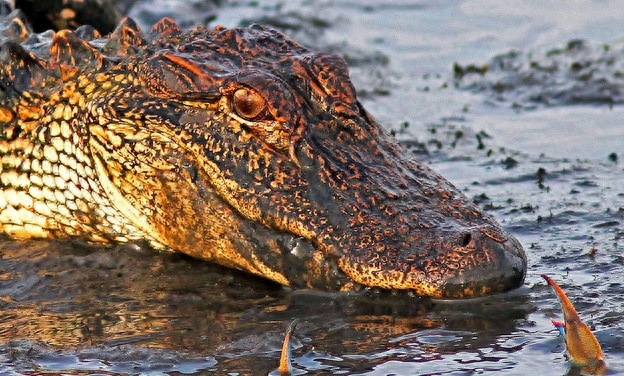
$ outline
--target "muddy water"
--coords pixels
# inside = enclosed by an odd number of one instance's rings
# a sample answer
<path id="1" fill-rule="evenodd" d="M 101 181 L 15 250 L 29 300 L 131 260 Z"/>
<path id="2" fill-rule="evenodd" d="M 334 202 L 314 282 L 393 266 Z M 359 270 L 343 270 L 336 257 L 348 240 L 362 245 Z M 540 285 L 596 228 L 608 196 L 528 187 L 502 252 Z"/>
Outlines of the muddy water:
<path id="1" fill-rule="evenodd" d="M 135 4 L 129 13 L 145 25 L 166 14 L 189 24 L 203 22 L 216 13 L 216 23 L 233 26 L 255 20 L 281 28 L 306 45 L 343 54 L 350 63 L 353 80 L 367 109 L 424 161 L 451 180 L 516 235 L 528 251 L 529 271 L 525 286 L 511 293 L 470 301 L 429 301 L 407 296 L 345 295 L 291 291 L 255 278 L 176 255 L 161 254 L 122 247 L 111 249 L 91 248 L 69 243 L 4 241 L 0 245 L 0 373 L 130 374 L 267 374 L 276 370 L 284 330 L 294 317 L 301 319 L 293 338 L 294 365 L 301 373 L 378 375 L 547 374 L 577 374 L 566 360 L 563 343 L 548 318 L 561 318 L 558 303 L 539 275 L 545 272 L 560 283 L 601 342 L 612 374 L 624 372 L 623 308 L 624 272 L 624 131 L 619 66 L 624 63 L 622 1 L 570 1 L 565 9 L 556 1 L 530 1 L 507 3 L 496 1 L 344 1 L 234 2 L 215 8 L 191 1 L 183 6 L 165 0 Z M 575 50 L 569 40 L 585 39 L 584 48 Z"/>

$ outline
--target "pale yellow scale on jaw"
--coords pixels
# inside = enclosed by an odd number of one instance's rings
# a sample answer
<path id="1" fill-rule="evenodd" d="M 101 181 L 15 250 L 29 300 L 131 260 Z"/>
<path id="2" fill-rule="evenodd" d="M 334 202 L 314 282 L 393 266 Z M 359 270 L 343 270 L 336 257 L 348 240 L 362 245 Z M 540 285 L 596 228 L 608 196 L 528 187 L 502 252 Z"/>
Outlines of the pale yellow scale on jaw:
<path id="1" fill-rule="evenodd" d="M 41 201 L 43 200 L 43 194 L 41 188 L 35 185 L 34 185 L 30 187 L 29 186 L 28 193 L 32 198 L 36 200 Z M 36 203 L 35 205 L 35 210 L 36 208 Z"/>
<path id="2" fill-rule="evenodd" d="M 50 143 L 58 153 L 64 150 L 64 140 L 60 137 L 52 137 L 52 140 L 51 138 Z"/>
<path id="3" fill-rule="evenodd" d="M 36 176 L 43 184 L 44 185 L 49 188 L 55 188 L 55 180 L 54 176 L 46 174 L 46 175 L 41 176 L 37 175 L 33 176 L 34 177 Z"/>
<path id="4" fill-rule="evenodd" d="M 5 171 L 7 172 L 3 172 L 0 176 L 0 182 L 1 182 L 3 186 L 10 186 L 15 179 L 16 181 L 17 176 L 17 172 L 15 171 Z"/>
<path id="5" fill-rule="evenodd" d="M 53 173 L 53 169 L 52 164 L 49 159 L 46 159 L 41 162 L 41 169 L 42 169 L 44 173 L 51 174 Z"/>
<path id="6" fill-rule="evenodd" d="M 51 210 L 49 206 L 45 203 L 41 201 L 37 201 L 34 205 L 34 208 L 36 212 L 46 217 L 52 217 L 54 213 Z"/>
<path id="7" fill-rule="evenodd" d="M 54 109 L 52 116 L 53 118 L 58 120 L 62 118 L 63 116 L 64 106 L 62 105 L 57 105 Z"/>
<path id="8" fill-rule="evenodd" d="M 59 136 L 61 132 L 61 130 L 60 126 L 58 122 L 54 121 L 55 122 L 50 123 L 49 128 L 49 132 L 51 136 L 56 137 L 54 136 Z"/>
<path id="9" fill-rule="evenodd" d="M 58 162 L 58 155 L 55 148 L 54 147 L 50 145 L 46 145 L 43 149 L 43 155 L 45 159 L 44 163 L 45 162 L 47 161 L 48 163 L 52 162 L 53 163 Z M 50 171 L 48 172 L 51 172 L 51 168 Z"/>

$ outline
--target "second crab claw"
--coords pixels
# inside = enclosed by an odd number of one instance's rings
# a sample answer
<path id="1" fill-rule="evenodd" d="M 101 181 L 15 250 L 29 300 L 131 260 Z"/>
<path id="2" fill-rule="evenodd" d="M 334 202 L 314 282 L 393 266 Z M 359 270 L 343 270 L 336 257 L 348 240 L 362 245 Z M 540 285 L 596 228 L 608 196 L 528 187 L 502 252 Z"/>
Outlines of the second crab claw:
<path id="1" fill-rule="evenodd" d="M 290 324 L 286 331 L 285 337 L 282 348 L 279 365 L 278 371 L 281 376 L 289 376 L 293 374 L 294 369 L 292 366 L 291 360 L 290 339 L 295 328 L 299 320 L 295 319 Z"/>
<path id="2" fill-rule="evenodd" d="M 606 366 L 603 360 L 603 355 L 601 347 L 598 341 L 587 325 L 582 322 L 577 312 L 569 299 L 560 287 L 549 277 L 542 274 L 541 276 L 555 292 L 560 302 L 564 317 L 564 322 L 550 320 L 554 325 L 565 338 L 566 347 L 571 362 L 575 365 L 592 374 L 601 374 L 606 372 Z"/>

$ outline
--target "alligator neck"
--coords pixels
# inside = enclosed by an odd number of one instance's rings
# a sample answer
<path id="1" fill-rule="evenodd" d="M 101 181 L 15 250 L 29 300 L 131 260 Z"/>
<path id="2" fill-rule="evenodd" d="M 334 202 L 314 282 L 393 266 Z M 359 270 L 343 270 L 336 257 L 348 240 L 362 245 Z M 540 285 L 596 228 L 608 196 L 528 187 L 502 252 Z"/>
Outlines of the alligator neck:
<path id="1" fill-rule="evenodd" d="M 5 107 L 0 108 L 0 155 L 2 162 L 0 174 L 0 224 L 2 231 L 12 236 L 22 238 L 51 238 L 78 237 L 97 242 L 124 241 L 146 238 L 146 234 L 134 224 L 142 220 L 139 216 L 129 219 L 121 215 L 115 205 L 123 205 L 124 200 L 109 186 L 102 160 L 91 149 L 89 126 L 81 122 L 77 114 L 85 111 L 97 86 L 110 86 L 109 76 L 99 73 L 90 77 L 84 74 L 77 75 L 55 89 L 39 90 L 36 95 L 28 91 L 4 101 Z M 93 107 L 92 114 L 96 118 L 103 114 Z"/>

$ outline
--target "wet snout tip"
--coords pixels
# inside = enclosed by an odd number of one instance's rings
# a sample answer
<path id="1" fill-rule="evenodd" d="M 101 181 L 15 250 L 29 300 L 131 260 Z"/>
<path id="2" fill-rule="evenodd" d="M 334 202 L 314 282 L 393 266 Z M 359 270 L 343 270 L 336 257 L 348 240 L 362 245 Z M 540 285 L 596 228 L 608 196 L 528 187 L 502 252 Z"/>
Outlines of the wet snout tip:
<path id="1" fill-rule="evenodd" d="M 526 258 L 523 248 L 517 240 L 511 236 L 505 237 L 503 241 L 496 240 L 491 237 L 471 233 L 470 246 L 475 246 L 478 251 L 480 247 L 480 252 L 487 256 L 487 261 L 464 270 L 458 275 L 446 281 L 442 289 L 442 296 L 450 298 L 457 298 L 470 297 L 507 291 L 520 287 L 525 281 L 527 265 Z"/>

